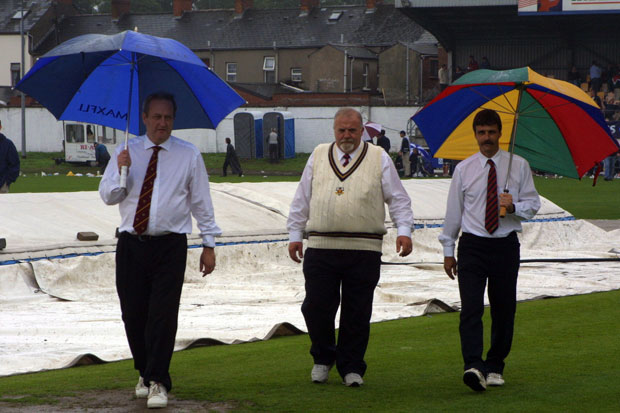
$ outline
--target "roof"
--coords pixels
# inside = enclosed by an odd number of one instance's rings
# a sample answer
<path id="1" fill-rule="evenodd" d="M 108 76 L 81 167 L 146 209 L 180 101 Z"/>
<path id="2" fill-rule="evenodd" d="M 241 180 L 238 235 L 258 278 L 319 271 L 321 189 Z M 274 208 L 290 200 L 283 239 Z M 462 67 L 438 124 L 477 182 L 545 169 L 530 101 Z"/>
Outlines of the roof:
<path id="1" fill-rule="evenodd" d="M 488 6 L 518 5 L 518 0 L 404 0 L 396 0 L 395 5 L 397 7 L 419 7 L 465 7 Z"/>
<path id="2" fill-rule="evenodd" d="M 22 0 L 2 0 L 0 3 L 0 34 L 19 34 L 21 19 L 19 18 L 12 18 L 21 11 Z M 25 18 L 24 19 L 24 33 L 31 29 L 52 5 L 52 0 L 30 0 L 28 1 L 24 1 Z"/>
<path id="3" fill-rule="evenodd" d="M 194 50 L 206 50 L 263 49 L 276 47 L 281 48 L 314 48 L 324 46 L 334 41 L 368 47 L 385 47 L 393 45 L 398 40 L 414 42 L 424 30 L 392 5 L 378 5 L 373 13 L 366 13 L 366 6 L 347 6 L 314 8 L 306 15 L 302 15 L 299 9 L 247 9 L 240 18 L 230 9 L 188 11 L 181 18 L 176 18 L 170 13 L 127 14 L 115 22 L 110 15 L 84 15 L 67 17 L 60 23 L 58 35 L 59 42 L 87 33 L 112 34 L 137 27 L 139 32 L 156 36 L 173 38 Z M 55 46 L 55 36 L 51 35 L 32 52 L 36 55 L 41 55 Z M 339 18 L 330 20 L 330 15 L 341 11 Z"/>
<path id="4" fill-rule="evenodd" d="M 349 57 L 363 59 L 378 59 L 378 55 L 367 49 L 362 47 L 352 46 L 340 44 L 329 44 L 334 48 L 342 52 L 346 52 Z"/>

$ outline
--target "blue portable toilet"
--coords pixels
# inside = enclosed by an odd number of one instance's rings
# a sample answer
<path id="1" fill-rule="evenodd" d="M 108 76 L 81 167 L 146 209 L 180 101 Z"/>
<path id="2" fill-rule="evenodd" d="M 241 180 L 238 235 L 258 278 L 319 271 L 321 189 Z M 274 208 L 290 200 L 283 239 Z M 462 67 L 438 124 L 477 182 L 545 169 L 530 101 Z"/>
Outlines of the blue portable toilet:
<path id="1" fill-rule="evenodd" d="M 272 128 L 275 129 L 278 134 L 279 148 L 279 158 L 293 158 L 295 155 L 295 131 L 294 118 L 292 113 L 287 111 L 275 111 L 265 113 L 263 119 L 263 132 L 265 147 L 267 147 L 268 136 Z"/>
<path id="2" fill-rule="evenodd" d="M 263 158 L 263 112 L 255 111 L 236 112 L 233 119 L 235 142 L 235 146 L 238 157 L 244 159 L 259 158 Z"/>

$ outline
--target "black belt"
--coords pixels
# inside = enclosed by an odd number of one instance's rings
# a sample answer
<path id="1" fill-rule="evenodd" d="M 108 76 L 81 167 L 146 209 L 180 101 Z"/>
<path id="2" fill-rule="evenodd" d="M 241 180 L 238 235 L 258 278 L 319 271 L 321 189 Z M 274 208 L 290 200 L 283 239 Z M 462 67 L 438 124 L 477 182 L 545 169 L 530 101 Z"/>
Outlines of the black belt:
<path id="1" fill-rule="evenodd" d="M 120 236 L 126 236 L 142 242 L 156 241 L 163 240 L 180 236 L 185 234 L 171 233 L 160 235 L 147 235 L 143 234 L 141 235 L 133 234 L 129 232 L 122 232 Z"/>

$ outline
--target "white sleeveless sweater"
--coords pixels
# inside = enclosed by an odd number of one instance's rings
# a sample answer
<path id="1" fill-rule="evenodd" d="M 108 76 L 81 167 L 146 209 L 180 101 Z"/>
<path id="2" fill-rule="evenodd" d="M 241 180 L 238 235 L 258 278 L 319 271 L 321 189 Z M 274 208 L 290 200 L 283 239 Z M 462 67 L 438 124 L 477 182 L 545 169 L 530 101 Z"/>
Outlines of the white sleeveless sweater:
<path id="1" fill-rule="evenodd" d="M 382 176 L 382 148 L 362 142 L 362 147 L 357 157 L 344 168 L 338 160 L 335 143 L 318 145 L 314 152 L 313 165 L 312 194 L 310 205 L 309 218 L 306 228 L 308 235 L 308 247 L 326 249 L 367 250 L 382 252 L 382 236 L 387 232 L 384 224 L 385 218 L 385 208 L 381 182 Z"/>

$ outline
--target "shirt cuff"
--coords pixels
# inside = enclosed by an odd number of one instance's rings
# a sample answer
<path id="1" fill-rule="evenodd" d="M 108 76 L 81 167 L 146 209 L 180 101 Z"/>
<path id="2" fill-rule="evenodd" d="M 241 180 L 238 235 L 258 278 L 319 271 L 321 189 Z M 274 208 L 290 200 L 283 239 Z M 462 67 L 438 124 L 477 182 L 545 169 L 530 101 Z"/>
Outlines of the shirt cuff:
<path id="1" fill-rule="evenodd" d="M 411 238 L 412 232 L 412 228 L 408 226 L 400 226 L 402 227 L 397 227 L 397 236 L 405 236 Z"/>
<path id="2" fill-rule="evenodd" d="M 290 231 L 289 234 L 289 242 L 303 242 L 303 231 Z"/>
<path id="3" fill-rule="evenodd" d="M 455 257 L 454 253 L 455 251 L 455 247 L 453 246 L 445 246 L 444 245 L 443 250 L 444 257 Z"/>
<path id="4" fill-rule="evenodd" d="M 202 246 L 205 247 L 214 248 L 215 246 L 215 240 L 214 236 L 210 235 L 204 235 L 202 239 Z"/>

